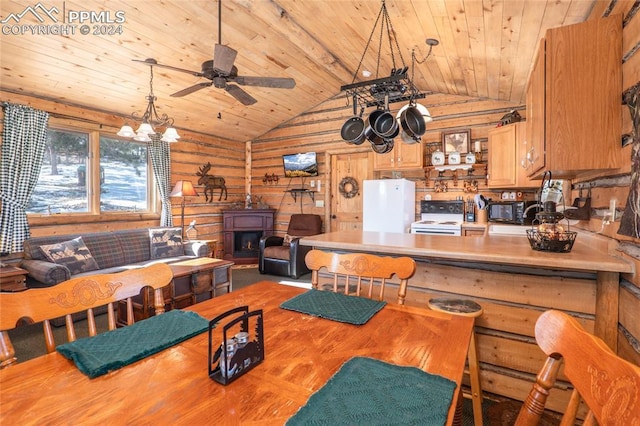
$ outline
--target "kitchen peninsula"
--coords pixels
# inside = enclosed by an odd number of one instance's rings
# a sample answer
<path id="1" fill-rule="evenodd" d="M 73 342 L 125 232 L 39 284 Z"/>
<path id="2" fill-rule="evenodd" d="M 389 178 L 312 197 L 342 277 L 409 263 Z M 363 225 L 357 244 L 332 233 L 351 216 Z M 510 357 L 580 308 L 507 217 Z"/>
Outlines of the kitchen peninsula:
<path id="1" fill-rule="evenodd" d="M 535 343 L 534 327 L 537 317 L 546 309 L 559 309 L 570 313 L 577 317 L 584 327 L 599 336 L 612 348 L 616 348 L 618 333 L 618 296 L 620 273 L 633 273 L 633 265 L 607 253 L 607 244 L 594 235 L 580 232 L 570 253 L 552 253 L 532 250 L 525 236 L 488 236 L 471 238 L 410 234 L 342 231 L 327 233 L 301 239 L 302 244 L 329 251 L 366 252 L 382 253 L 392 256 L 409 256 L 416 260 L 417 266 L 416 274 L 409 281 L 406 304 L 425 306 L 430 297 L 444 295 L 472 298 L 483 306 L 484 314 L 477 319 L 479 356 L 482 367 L 482 386 L 486 391 L 518 399 L 525 398 L 536 373 L 545 360 Z M 559 400 L 565 400 L 566 391 L 560 390 Z"/>

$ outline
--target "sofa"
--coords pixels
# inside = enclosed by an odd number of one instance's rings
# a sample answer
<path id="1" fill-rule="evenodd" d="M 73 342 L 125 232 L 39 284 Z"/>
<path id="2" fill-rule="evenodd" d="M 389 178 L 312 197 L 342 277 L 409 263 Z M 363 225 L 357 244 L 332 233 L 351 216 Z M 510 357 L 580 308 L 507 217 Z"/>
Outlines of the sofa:
<path id="1" fill-rule="evenodd" d="M 168 263 L 208 255 L 208 247 L 204 245 L 183 243 L 181 228 L 142 228 L 117 231 L 81 234 L 44 236 L 27 239 L 24 243 L 24 258 L 19 266 L 28 271 L 27 287 L 49 287 L 72 278 L 101 273 L 113 273 L 136 267 L 141 267 L 159 262 Z"/>

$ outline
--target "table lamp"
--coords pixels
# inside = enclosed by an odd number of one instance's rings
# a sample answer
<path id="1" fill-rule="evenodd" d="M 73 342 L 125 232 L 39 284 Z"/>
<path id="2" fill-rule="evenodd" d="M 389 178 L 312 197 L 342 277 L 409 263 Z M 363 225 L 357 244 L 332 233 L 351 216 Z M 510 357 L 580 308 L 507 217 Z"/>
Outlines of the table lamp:
<path id="1" fill-rule="evenodd" d="M 185 197 L 190 196 L 198 196 L 198 194 L 190 181 L 178 180 L 169 196 L 170 197 L 182 197 L 181 210 L 181 216 L 182 236 L 184 240 L 184 219 L 185 201 Z"/>

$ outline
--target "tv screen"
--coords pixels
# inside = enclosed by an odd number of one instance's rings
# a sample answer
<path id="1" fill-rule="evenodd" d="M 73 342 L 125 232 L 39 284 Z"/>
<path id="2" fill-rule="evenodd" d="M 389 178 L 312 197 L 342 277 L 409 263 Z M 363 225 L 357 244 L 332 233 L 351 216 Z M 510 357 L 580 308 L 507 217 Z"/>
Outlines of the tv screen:
<path id="1" fill-rule="evenodd" d="M 304 153 L 283 155 L 284 176 L 289 178 L 296 177 L 307 177 L 318 176 L 318 166 L 315 152 L 310 152 Z"/>

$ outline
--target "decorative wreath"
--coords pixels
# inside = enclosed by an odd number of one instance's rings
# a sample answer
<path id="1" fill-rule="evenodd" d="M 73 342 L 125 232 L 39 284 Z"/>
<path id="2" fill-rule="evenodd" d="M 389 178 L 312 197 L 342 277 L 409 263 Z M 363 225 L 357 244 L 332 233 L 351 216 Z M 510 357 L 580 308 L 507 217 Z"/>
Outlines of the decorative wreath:
<path id="1" fill-rule="evenodd" d="M 352 177 L 346 177 L 341 180 L 339 186 L 339 190 L 340 194 L 346 198 L 352 198 L 358 194 L 359 188 L 357 181 Z M 348 186 L 351 188 L 347 191 Z"/>

